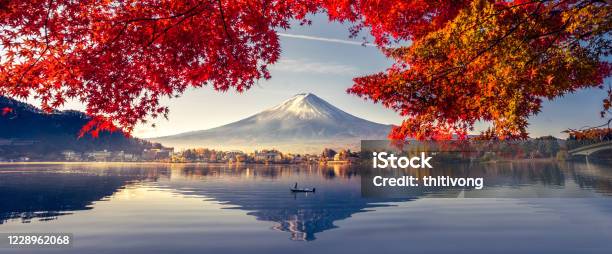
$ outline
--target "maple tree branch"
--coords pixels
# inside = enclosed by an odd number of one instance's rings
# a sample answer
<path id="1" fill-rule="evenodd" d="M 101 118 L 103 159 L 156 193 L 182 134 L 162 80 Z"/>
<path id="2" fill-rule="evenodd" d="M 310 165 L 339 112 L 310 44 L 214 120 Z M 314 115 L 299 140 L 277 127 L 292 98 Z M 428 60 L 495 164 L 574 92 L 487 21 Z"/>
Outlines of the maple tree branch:
<path id="1" fill-rule="evenodd" d="M 491 15 L 498 15 L 505 11 L 507 11 L 523 6 L 531 4 L 537 3 L 540 5 L 546 2 L 551 2 L 554 0 L 534 0 L 536 1 L 525 2 L 505 7 L 500 9 L 500 10 L 493 14 Z M 565 1 L 560 1 L 563 2 Z"/>
<path id="2" fill-rule="evenodd" d="M 534 1 L 526 2 L 509 6 L 504 7 L 493 13 L 488 15 L 484 16 L 482 20 L 478 20 L 481 22 L 478 22 L 461 30 L 461 32 L 465 32 L 466 31 L 482 25 L 483 23 L 488 22 L 492 18 L 500 15 L 504 12 L 523 6 L 531 4 L 538 3 L 538 7 L 539 6 L 546 2 L 550 2 L 553 0 L 536 0 Z M 561 3 L 565 2 L 566 0 L 562 1 L 555 5 L 556 6 Z"/>
<path id="3" fill-rule="evenodd" d="M 571 16 L 557 29 L 544 33 L 531 36 L 526 36 L 523 41 L 530 41 L 551 35 L 556 34 L 555 38 L 549 42 L 545 48 L 536 56 L 529 59 L 526 63 L 527 65 L 530 64 L 541 57 L 543 55 L 550 49 L 561 36 L 563 31 L 566 29 L 573 19 L 575 17 Z M 577 5 L 579 10 L 587 7 L 592 4 L 599 1 L 584 1 Z M 590 32 L 577 36 L 575 40 L 566 45 L 573 45 L 574 41 L 578 42 L 584 38 L 584 37 L 589 36 L 592 33 Z M 581 3 L 586 3 L 584 5 Z"/>
<path id="4" fill-rule="evenodd" d="M 460 63 L 459 66 L 455 66 L 450 68 L 446 68 L 446 69 L 430 76 L 432 82 L 439 80 L 439 79 L 459 70 L 464 69 L 485 53 L 489 51 L 502 42 L 506 38 L 516 31 L 521 25 L 521 21 L 515 25 L 499 38 L 495 39 L 493 43 L 489 45 L 484 49 L 478 51 L 475 55 L 470 58 L 464 63 Z"/>
<path id="5" fill-rule="evenodd" d="M 195 12 L 194 11 L 198 8 L 204 3 L 201 2 L 196 5 L 183 12 L 173 15 L 165 17 L 155 18 L 138 18 L 120 21 L 117 22 L 123 24 L 123 28 L 107 43 L 97 52 L 100 53 L 105 50 L 109 48 L 123 35 L 124 35 L 130 23 L 142 21 L 155 21 L 172 19 L 184 17 L 176 23 L 169 26 L 164 29 L 163 32 L 155 34 L 151 39 L 146 45 L 146 48 L 150 46 L 159 38 L 166 33 L 172 28 L 182 23 L 188 18 L 201 14 L 204 11 L 202 10 Z M 106 21 L 113 21 L 111 20 L 103 20 Z"/>
<path id="6" fill-rule="evenodd" d="M 123 27 L 119 33 L 109 42 L 111 43 L 107 43 L 104 45 L 110 47 L 110 45 L 114 44 L 125 32 L 126 31 L 129 24 L 130 23 L 125 23 L 124 22 Z"/>
<path id="7" fill-rule="evenodd" d="M 221 0 L 217 0 L 217 2 L 219 6 L 220 17 L 223 25 L 224 30 L 226 34 L 231 43 L 232 41 L 232 39 L 229 32 L 227 24 L 225 20 L 225 17 Z"/>
<path id="8" fill-rule="evenodd" d="M 113 20 L 103 20 L 106 21 L 110 21 L 122 23 L 130 23 L 144 21 L 155 21 L 173 19 L 181 17 L 188 14 L 196 9 L 203 4 L 201 2 L 189 9 L 183 12 L 178 13 L 170 16 L 162 17 L 146 17 L 136 18 L 125 20 L 121 20 L 117 21 Z"/>
<path id="9" fill-rule="evenodd" d="M 612 124 L 612 118 L 610 119 L 608 119 L 608 121 L 598 126 L 584 126 L 577 129 L 568 129 L 568 131 L 584 131 L 601 128 L 602 127 L 608 127 L 606 128 L 610 129 L 610 124 Z"/>
<path id="10" fill-rule="evenodd" d="M 179 25 L 189 18 L 190 18 L 199 14 L 203 12 L 205 10 L 204 9 L 199 11 L 188 15 L 184 15 L 180 20 L 173 24 L 167 27 L 160 33 L 159 33 L 155 36 L 147 43 L 146 47 L 148 47 L 152 45 L 155 41 L 163 35 L 167 33 L 170 29 Z M 198 8 L 197 7 L 201 6 L 201 3 L 193 7 L 190 12 L 191 12 Z"/>
<path id="11" fill-rule="evenodd" d="M 39 62 L 49 49 L 50 48 L 48 36 L 48 23 L 50 18 L 51 10 L 51 6 L 53 2 L 53 0 L 49 0 L 48 4 L 47 15 L 45 19 L 43 28 L 44 28 L 45 45 L 44 49 L 36 59 L 26 70 L 22 72 L 18 81 L 18 82 L 14 85 L 19 86 L 26 74 Z"/>
<path id="12" fill-rule="evenodd" d="M 486 52 L 489 51 L 499 44 L 509 36 L 515 32 L 520 26 L 524 24 L 525 21 L 527 21 L 527 18 L 523 18 L 525 19 L 520 19 L 515 26 L 514 26 L 510 29 L 501 37 L 495 40 L 494 41 L 493 43 L 483 50 L 479 51 L 476 56 L 471 59 L 468 63 L 468 64 L 472 62 Z M 538 5 L 535 10 L 531 13 L 531 15 L 535 15 L 540 9 L 542 5 L 543 1 L 538 4 Z"/>
<path id="13" fill-rule="evenodd" d="M 475 56 L 472 57 L 466 62 L 454 67 L 448 68 L 436 74 L 431 75 L 431 81 L 433 82 L 439 79 L 452 73 L 465 68 L 485 53 L 488 52 L 501 43 L 523 25 L 527 18 L 527 17 L 521 19 L 511 28 L 504 34 L 500 37 L 496 39 L 489 45 L 485 48 L 478 51 Z M 538 55 L 540 56 L 548 50 L 559 37 L 561 32 L 569 25 L 571 18 L 562 25 L 557 29 L 550 32 L 538 35 L 531 38 L 525 37 L 524 42 L 529 41 L 549 35 L 557 34 L 557 36 L 546 48 L 543 52 Z M 520 6 L 525 4 L 538 3 L 538 5 L 534 11 L 528 16 L 533 16 L 537 14 L 542 6 L 543 3 L 548 2 L 548 0 L 543 1 L 535 1 L 519 4 L 505 8 L 506 11 L 516 6 Z M 557 6 L 565 1 L 561 1 L 553 6 L 553 10 Z M 531 58 L 529 62 L 530 62 L 540 57 Z M 580 6 L 579 9 L 585 8 L 587 6 Z M 498 15 L 502 12 L 497 12 Z"/>
<path id="14" fill-rule="evenodd" d="M 226 36 L 230 43 L 231 44 L 233 44 L 233 40 L 229 32 L 228 26 L 225 20 L 225 16 L 221 0 L 217 0 L 219 7 L 220 16 L 223 26 Z M 236 60 L 238 59 L 233 50 L 230 50 L 230 54 L 233 59 Z M 228 64 L 224 61 L 223 64 L 224 66 Z"/>

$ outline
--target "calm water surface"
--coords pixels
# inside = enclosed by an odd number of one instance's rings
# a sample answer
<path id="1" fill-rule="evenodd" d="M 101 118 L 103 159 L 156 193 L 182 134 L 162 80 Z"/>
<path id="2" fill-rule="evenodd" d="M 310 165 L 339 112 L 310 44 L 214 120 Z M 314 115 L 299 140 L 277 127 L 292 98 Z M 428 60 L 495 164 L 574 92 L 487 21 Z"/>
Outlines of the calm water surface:
<path id="1" fill-rule="evenodd" d="M 511 183 L 495 186 L 500 191 L 582 193 L 581 198 L 432 198 L 425 196 L 410 198 L 362 198 L 360 188 L 360 176 L 349 166 L 322 167 L 318 166 L 212 165 L 184 164 L 94 164 L 0 165 L 0 232 L 66 232 L 75 234 L 74 247 L 65 249 L 0 249 L 0 253 L 34 253 L 45 252 L 68 253 L 291 253 L 423 253 L 612 253 L 612 169 L 609 165 L 578 163 L 519 163 L 498 166 L 489 173 L 491 177 L 512 179 Z M 318 188 L 316 193 L 291 194 L 288 188 L 296 182 Z"/>

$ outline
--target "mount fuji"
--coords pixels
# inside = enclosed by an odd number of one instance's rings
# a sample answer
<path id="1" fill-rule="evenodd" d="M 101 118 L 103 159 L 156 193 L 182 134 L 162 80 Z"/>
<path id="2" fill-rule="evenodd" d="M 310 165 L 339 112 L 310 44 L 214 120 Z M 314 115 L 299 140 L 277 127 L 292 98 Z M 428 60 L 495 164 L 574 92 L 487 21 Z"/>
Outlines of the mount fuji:
<path id="1" fill-rule="evenodd" d="M 324 148 L 343 148 L 358 149 L 360 140 L 365 139 L 385 139 L 390 130 L 391 126 L 372 122 L 349 114 L 311 93 L 298 94 L 276 106 L 239 121 L 218 127 L 206 130 L 195 131 L 149 139 L 152 141 L 159 142 L 166 146 L 173 146 L 177 148 L 185 148 L 202 147 L 220 149 L 234 149 L 247 150 L 270 148 L 275 148 L 288 152 L 319 152 Z"/>

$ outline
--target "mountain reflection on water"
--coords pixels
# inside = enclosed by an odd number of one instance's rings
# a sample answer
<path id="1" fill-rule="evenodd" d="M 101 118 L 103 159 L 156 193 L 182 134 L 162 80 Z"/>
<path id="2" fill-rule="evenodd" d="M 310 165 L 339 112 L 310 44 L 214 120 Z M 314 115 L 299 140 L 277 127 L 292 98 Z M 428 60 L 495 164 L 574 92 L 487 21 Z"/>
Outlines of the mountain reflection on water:
<path id="1" fill-rule="evenodd" d="M 361 197 L 359 178 L 355 176 L 355 171 L 347 166 L 324 167 L 312 166 L 265 166 L 261 165 L 229 167 L 202 167 L 190 165 L 171 171 L 180 177 L 173 178 L 169 187 L 187 195 L 199 195 L 213 198 L 232 206 L 228 209 L 240 209 L 262 221 L 270 221 L 279 223 L 272 229 L 289 232 L 291 240 L 316 240 L 315 234 L 324 231 L 335 228 L 334 222 L 345 219 L 356 213 L 363 212 L 368 208 L 374 208 L 388 205 L 381 202 L 406 201 L 411 199 L 367 199 Z M 288 188 L 297 182 L 301 186 L 314 186 L 318 190 L 314 193 L 291 193 Z"/>
<path id="2" fill-rule="evenodd" d="M 158 169 L 153 171 L 142 168 L 134 168 L 114 167 L 110 168 L 88 165 L 84 167 L 76 165 L 6 165 L 0 165 L 0 225 L 10 219 L 21 219 L 23 223 L 30 223 L 32 219 L 37 218 L 44 221 L 57 219 L 57 216 L 71 214 L 76 211 L 92 209 L 91 205 L 95 201 L 104 200 L 129 184 L 146 180 L 153 181 L 157 180 L 161 173 Z"/>
<path id="3" fill-rule="evenodd" d="M 349 218 L 356 213 L 369 211 L 381 206 L 392 206 L 399 202 L 406 202 L 420 197 L 406 198 L 362 198 L 360 187 L 360 177 L 354 168 L 344 165 L 327 166 L 309 165 L 216 165 L 194 164 L 66 164 L 14 165 L 0 165 L 0 224 L 17 219 L 27 224 L 37 217 L 40 221 L 54 220 L 59 216 L 72 214 L 82 210 L 95 209 L 95 202 L 106 200 L 119 190 L 134 185 L 145 185 L 167 190 L 184 196 L 215 200 L 224 204 L 224 209 L 239 209 L 261 221 L 275 222 L 271 229 L 289 233 L 292 240 L 312 241 L 316 239 L 316 234 L 338 227 L 335 222 Z M 585 192 L 609 197 L 612 193 L 612 171 L 609 165 L 569 163 L 539 162 L 535 163 L 514 163 L 491 165 L 479 169 L 481 174 L 495 182 L 498 188 L 532 190 L 529 188 Z M 288 188 L 296 182 L 303 187 L 316 187 L 317 193 L 291 193 Z"/>

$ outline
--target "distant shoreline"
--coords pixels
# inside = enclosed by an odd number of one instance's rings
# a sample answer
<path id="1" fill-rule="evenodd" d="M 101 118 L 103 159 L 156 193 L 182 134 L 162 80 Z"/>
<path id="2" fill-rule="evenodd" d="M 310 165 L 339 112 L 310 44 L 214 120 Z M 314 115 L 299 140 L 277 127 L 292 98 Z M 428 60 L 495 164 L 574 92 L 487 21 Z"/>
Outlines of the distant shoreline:
<path id="1" fill-rule="evenodd" d="M 0 165 L 24 165 L 45 164 L 49 165 L 60 164 L 72 164 L 76 165 L 81 164 L 132 164 L 136 165 L 141 164 L 145 165 L 150 164 L 168 164 L 183 165 L 187 164 L 214 165 L 327 165 L 348 165 L 355 164 L 348 161 L 326 161 L 325 163 L 319 162 L 314 162 L 306 163 L 308 162 L 296 163 L 261 163 L 245 162 L 239 163 L 217 162 L 175 162 L 153 161 L 124 161 L 126 162 L 118 161 L 28 161 L 26 162 L 0 162 Z M 474 163 L 487 164 L 509 163 L 540 162 L 575 162 L 578 160 L 558 160 L 554 158 L 535 158 L 531 159 L 510 159 L 486 161 L 477 161 Z M 611 162 L 607 160 L 596 160 L 592 162 Z"/>
<path id="2" fill-rule="evenodd" d="M 165 162 L 161 161 L 157 162 L 156 161 L 146 162 L 136 162 L 126 161 L 128 162 L 112 161 L 107 162 L 101 161 L 83 161 L 79 162 L 71 161 L 30 161 L 26 162 L 0 162 L 0 165 L 22 165 L 45 164 L 51 165 L 58 164 L 122 164 L 135 164 L 133 165 L 142 164 L 174 164 L 178 165 L 187 164 L 215 165 L 324 165 L 321 163 L 271 163 L 267 164 L 263 163 L 238 163 L 216 162 Z M 328 161 L 327 164 L 344 165 L 349 165 L 350 163 L 344 161 L 332 162 Z"/>
<path id="3" fill-rule="evenodd" d="M 71 161 L 29 161 L 27 162 L 0 162 L 0 165 L 17 165 L 21 164 L 25 165 L 32 164 L 50 164 L 48 165 L 57 164 L 175 164 L 177 163 L 167 162 L 118 162 L 88 161 L 79 162 Z"/>

